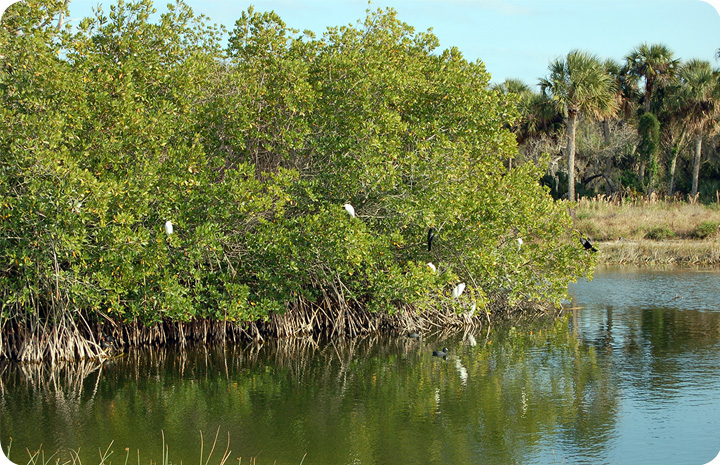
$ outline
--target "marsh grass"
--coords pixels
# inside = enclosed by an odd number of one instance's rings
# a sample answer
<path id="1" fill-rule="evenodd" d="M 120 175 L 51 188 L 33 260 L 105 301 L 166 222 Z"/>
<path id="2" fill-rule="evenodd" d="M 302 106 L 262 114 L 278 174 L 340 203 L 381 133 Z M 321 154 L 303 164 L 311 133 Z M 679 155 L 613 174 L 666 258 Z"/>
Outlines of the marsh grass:
<path id="1" fill-rule="evenodd" d="M 577 229 L 584 235 L 591 237 L 596 241 L 635 240 L 656 238 L 662 240 L 671 238 L 686 239 L 718 237 L 718 225 L 720 225 L 720 204 L 705 205 L 674 200 L 634 199 L 610 200 L 601 195 L 592 199 L 581 199 L 575 212 Z"/>
<path id="2" fill-rule="evenodd" d="M 576 227 L 581 234 L 594 240 L 600 250 L 599 261 L 604 264 L 706 265 L 720 265 L 720 205 L 716 203 L 707 205 L 676 200 L 638 199 L 609 200 L 602 195 L 592 199 L 581 199 L 575 212 Z"/>
<path id="3" fill-rule="evenodd" d="M 84 465 L 80 459 L 78 451 L 73 450 L 69 450 L 69 458 L 60 458 L 60 451 L 56 451 L 46 458 L 46 454 L 41 445 L 37 450 L 33 451 L 26 449 L 28 457 L 26 462 L 18 461 L 13 461 L 13 463 L 31 465 Z M 211 463 L 211 460 L 217 444 L 219 433 L 219 427 L 213 442 L 206 458 L 204 454 L 204 440 L 202 432 L 200 432 L 200 458 L 199 465 L 209 465 L 213 464 L 224 465 L 228 461 L 231 452 L 230 448 L 230 437 L 228 432 L 227 446 L 223 455 Z M 137 465 L 144 463 L 149 463 L 149 465 L 171 465 L 177 462 L 170 461 L 169 454 L 169 448 L 165 443 L 164 431 L 162 434 L 162 458 L 160 463 L 151 461 L 147 462 L 141 461 L 140 451 L 137 449 Z M 104 451 L 98 449 L 99 456 L 98 465 L 108 465 L 112 463 L 111 459 L 114 453 L 113 446 L 113 440 Z M 124 448 L 125 457 L 114 463 L 123 463 L 123 465 L 128 465 L 133 463 L 130 459 L 130 448 Z M 14 460 L 11 456 L 12 442 L 11 437 L 5 455 L 10 460 Z M 242 457 L 238 459 L 238 465 L 242 465 Z M 250 458 L 250 463 L 255 464 L 255 458 Z M 176 463 L 182 464 L 182 460 Z"/>
<path id="4" fill-rule="evenodd" d="M 668 240 L 664 241 L 648 240 L 627 240 L 603 242 L 597 245 L 600 250 L 599 262 L 606 264 L 660 265 L 671 265 L 694 266 L 720 265 L 720 241 L 716 240 Z"/>

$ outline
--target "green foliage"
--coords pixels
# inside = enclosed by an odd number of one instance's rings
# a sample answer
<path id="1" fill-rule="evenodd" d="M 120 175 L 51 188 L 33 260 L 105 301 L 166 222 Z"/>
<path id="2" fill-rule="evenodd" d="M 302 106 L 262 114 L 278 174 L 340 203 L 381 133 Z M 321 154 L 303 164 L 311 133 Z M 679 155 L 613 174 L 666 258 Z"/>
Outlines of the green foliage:
<path id="1" fill-rule="evenodd" d="M 697 238 L 702 239 L 714 236 L 718 233 L 718 228 L 720 227 L 720 223 L 713 221 L 704 221 L 696 227 L 693 235 Z"/>
<path id="2" fill-rule="evenodd" d="M 61 311 L 96 319 L 149 322 L 203 318 L 239 321 L 263 319 L 302 298 L 314 303 L 325 297 L 372 310 L 390 310 L 406 305 L 420 310 L 444 304 L 460 310 L 483 306 L 492 295 L 506 294 L 511 302 L 536 299 L 559 302 L 569 281 L 588 273 L 594 260 L 570 238 L 571 223 L 563 203 L 556 204 L 538 182 L 543 165 L 527 164 L 508 172 L 505 162 L 516 155 L 515 139 L 506 127 L 517 119 L 517 108 L 500 93 L 487 90 L 489 77 L 482 63 L 468 63 L 455 48 L 437 53 L 437 38 L 400 22 L 393 10 L 370 12 L 362 26 L 331 28 L 320 40 L 287 28 L 278 15 L 247 10 L 237 22 L 226 51 L 219 49 L 219 32 L 180 1 L 152 23 L 153 6 L 150 1 L 120 2 L 82 22 L 76 32 L 58 32 L 46 25 L 15 39 L 16 21 L 3 22 L 2 43 L 7 56 L 0 76 L 0 107 L 8 129 L 0 138 L 0 219 L 0 286 L 4 318 L 24 319 Z M 437 246 L 428 253 L 423 240 L 430 226 L 438 230 Z M 449 299 L 450 289 L 461 280 L 469 285 L 462 299 Z M 19 22 L 28 13 L 16 3 L 9 11 Z M 358 215 L 351 219 L 341 205 L 353 203 Z M 170 219 L 175 234 L 165 235 L 162 224 Z M 18 41 L 32 42 L 32 50 L 12 44 Z M 425 264 L 431 261 L 439 267 L 436 275 Z"/>
<path id="3" fill-rule="evenodd" d="M 660 124 L 656 116 L 651 113 L 645 113 L 638 119 L 638 132 L 640 139 L 637 150 L 640 161 L 647 165 L 645 176 L 647 177 L 646 185 L 652 186 L 654 178 L 657 172 L 658 166 L 657 156 L 660 146 Z"/>
<path id="4" fill-rule="evenodd" d="M 637 192 L 642 192 L 643 188 L 639 180 L 637 173 L 629 170 L 626 170 L 621 173 L 620 178 L 622 185 L 626 187 L 629 192 L 629 197 L 638 197 Z"/>
<path id="5" fill-rule="evenodd" d="M 656 154 L 659 149 L 660 123 L 653 113 L 645 113 L 638 119 L 638 132 L 640 136 L 640 142 L 638 145 L 638 151 L 648 159 Z"/>
<path id="6" fill-rule="evenodd" d="M 660 241 L 675 238 L 675 232 L 667 226 L 658 226 L 650 229 L 645 233 L 645 238 L 653 240 Z"/>

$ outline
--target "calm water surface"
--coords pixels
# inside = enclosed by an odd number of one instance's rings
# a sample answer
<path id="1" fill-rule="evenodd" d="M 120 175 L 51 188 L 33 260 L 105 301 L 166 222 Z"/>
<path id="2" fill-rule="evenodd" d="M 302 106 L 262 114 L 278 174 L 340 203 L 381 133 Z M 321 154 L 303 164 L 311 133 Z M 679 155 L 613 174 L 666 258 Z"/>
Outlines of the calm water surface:
<path id="1" fill-rule="evenodd" d="M 0 442 L 5 452 L 12 437 L 11 460 L 27 463 L 27 451 L 42 447 L 47 457 L 56 450 L 63 460 L 76 450 L 85 465 L 100 463 L 101 453 L 112 453 L 107 463 L 137 463 L 162 462 L 163 435 L 170 463 L 200 463 L 201 445 L 206 459 L 216 433 L 220 433 L 210 464 L 217 464 L 229 443 L 229 463 L 284 464 L 468 464 L 629 463 L 705 464 L 718 454 L 720 444 L 720 272 L 626 270 L 597 271 L 594 281 L 575 284 L 570 289 L 575 312 L 566 320 L 466 334 L 427 334 L 420 341 L 402 337 L 376 336 L 318 345 L 309 340 L 270 342 L 260 346 L 250 345 L 136 352 L 106 365 L 78 364 L 52 373 L 40 367 L 7 365 L 0 368 Z M 451 350 L 446 360 L 431 356 L 432 350 L 445 346 Z"/>

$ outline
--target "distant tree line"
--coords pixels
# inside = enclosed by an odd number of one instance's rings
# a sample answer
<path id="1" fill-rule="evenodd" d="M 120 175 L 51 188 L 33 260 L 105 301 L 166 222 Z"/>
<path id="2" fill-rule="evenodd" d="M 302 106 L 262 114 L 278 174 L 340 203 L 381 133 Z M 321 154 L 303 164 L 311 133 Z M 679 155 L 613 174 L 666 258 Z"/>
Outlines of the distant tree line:
<path id="1" fill-rule="evenodd" d="M 715 200 L 720 186 L 720 138 L 717 133 L 720 114 L 720 72 L 707 61 L 698 59 L 680 60 L 667 45 L 643 43 L 636 47 L 620 62 L 610 59 L 604 61 L 589 53 L 575 50 L 549 64 L 549 74 L 539 80 L 539 92 L 519 80 L 509 79 L 494 88 L 515 97 L 521 118 L 512 128 L 520 146 L 520 162 L 527 160 L 537 161 L 542 154 L 550 155 L 551 163 L 544 180 L 556 198 L 570 198 L 599 194 L 662 195 L 688 195 L 693 199 Z"/>

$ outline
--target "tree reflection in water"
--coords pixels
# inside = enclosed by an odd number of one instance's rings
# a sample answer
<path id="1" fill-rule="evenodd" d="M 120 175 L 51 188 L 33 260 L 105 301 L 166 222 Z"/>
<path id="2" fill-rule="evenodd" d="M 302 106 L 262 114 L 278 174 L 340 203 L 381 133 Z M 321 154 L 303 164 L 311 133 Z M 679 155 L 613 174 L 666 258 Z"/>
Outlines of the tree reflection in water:
<path id="1" fill-rule="evenodd" d="M 607 366 L 597 358 L 595 346 L 583 346 L 568 329 L 567 320 L 533 324 L 529 329 L 499 328 L 480 334 L 429 334 L 419 341 L 400 336 L 378 335 L 320 343 L 310 339 L 269 341 L 261 345 L 194 347 L 184 350 L 153 348 L 137 351 L 104 364 L 78 363 L 52 371 L 41 365 L 25 366 L 5 365 L 2 375 L 2 440 L 12 437 L 14 451 L 42 447 L 51 452 L 58 448 L 78 449 L 83 463 L 92 463 L 111 441 L 119 451 L 140 449 L 141 458 L 159 460 L 163 432 L 173 462 L 192 460 L 200 451 L 199 431 L 209 435 L 218 428 L 230 434 L 232 457 L 256 457 L 257 463 L 298 463 L 305 453 L 312 463 L 343 463 L 356 460 L 362 463 L 476 463 L 480 461 L 507 463 L 545 457 L 570 445 L 602 460 L 607 439 L 611 437 L 617 413 L 617 393 L 608 377 Z M 433 346 L 452 347 L 446 360 L 430 356 Z"/>
<path id="2" fill-rule="evenodd" d="M 152 348 L 134 352 L 101 365 L 82 362 L 51 371 L 43 365 L 5 365 L 0 368 L 0 439 L 5 448 L 12 436 L 14 459 L 22 463 L 21 451 L 43 447 L 47 456 L 60 447 L 78 450 L 83 464 L 98 463 L 98 451 L 113 442 L 116 461 L 139 451 L 142 463 L 160 460 L 163 433 L 172 463 L 195 461 L 200 451 L 200 430 L 208 437 L 220 428 L 220 438 L 230 437 L 231 460 L 256 458 L 256 464 L 296 464 L 301 462 L 317 464 L 358 463 L 595 463 L 680 461 L 695 453 L 690 462 L 705 463 L 717 454 L 711 432 L 720 429 L 720 378 L 715 366 L 720 350 L 720 312 L 694 309 L 623 306 L 619 300 L 621 283 L 638 286 L 625 276 L 605 282 L 601 273 L 596 281 L 611 288 L 575 300 L 576 318 L 536 322 L 469 334 L 435 333 L 416 339 L 388 334 L 321 342 L 310 339 L 268 341 L 261 345 L 197 346 L 186 349 Z M 432 356 L 433 348 L 449 347 L 447 359 Z"/>

